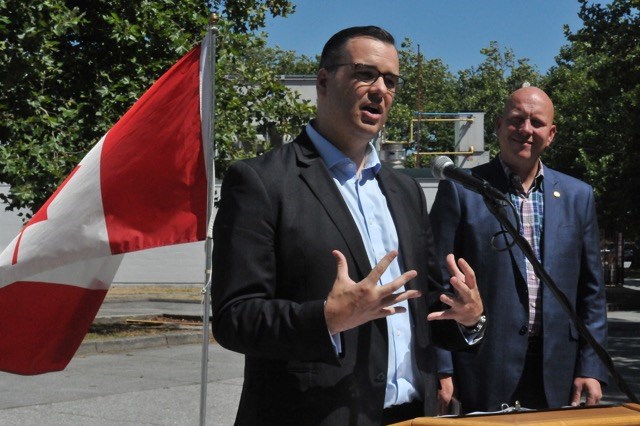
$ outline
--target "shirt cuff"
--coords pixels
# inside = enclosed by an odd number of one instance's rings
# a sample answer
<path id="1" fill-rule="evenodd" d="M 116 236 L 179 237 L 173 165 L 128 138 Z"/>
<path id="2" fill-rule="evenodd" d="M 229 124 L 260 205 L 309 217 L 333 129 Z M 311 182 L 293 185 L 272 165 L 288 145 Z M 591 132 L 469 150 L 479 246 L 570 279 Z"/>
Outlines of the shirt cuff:
<path id="1" fill-rule="evenodd" d="M 342 342 L 341 333 L 338 333 L 332 336 L 327 326 L 327 333 L 328 333 L 337 356 L 341 356 L 342 355 L 342 351 L 341 342 Z M 326 305 L 326 299 L 323 304 Z"/>
<path id="2" fill-rule="evenodd" d="M 480 342 L 483 338 L 485 333 L 487 320 L 486 315 L 483 314 L 478 322 L 475 326 L 471 327 L 467 327 L 459 323 L 458 324 L 459 328 L 466 340 L 469 345 L 474 345 Z"/>

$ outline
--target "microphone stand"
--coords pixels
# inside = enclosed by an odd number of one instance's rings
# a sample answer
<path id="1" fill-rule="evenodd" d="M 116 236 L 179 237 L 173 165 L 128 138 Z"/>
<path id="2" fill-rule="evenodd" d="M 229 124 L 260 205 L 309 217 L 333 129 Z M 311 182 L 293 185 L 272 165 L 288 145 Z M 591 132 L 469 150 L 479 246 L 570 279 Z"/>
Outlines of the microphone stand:
<path id="1" fill-rule="evenodd" d="M 510 221 L 504 210 L 505 201 L 504 196 L 498 198 L 494 191 L 497 191 L 488 184 L 478 190 L 484 199 L 485 204 L 501 224 L 512 237 L 514 242 L 523 252 L 531 264 L 537 276 L 541 280 L 552 293 L 570 318 L 578 330 L 580 334 L 588 343 L 605 366 L 621 391 L 626 394 L 630 401 L 634 403 L 639 403 L 638 399 L 630 389 L 622 377 L 616 369 L 611 358 L 607 352 L 595 339 L 591 333 L 577 315 L 566 296 L 557 286 L 553 280 L 540 263 L 536 257 L 534 252 L 527 240 L 522 236 Z"/>

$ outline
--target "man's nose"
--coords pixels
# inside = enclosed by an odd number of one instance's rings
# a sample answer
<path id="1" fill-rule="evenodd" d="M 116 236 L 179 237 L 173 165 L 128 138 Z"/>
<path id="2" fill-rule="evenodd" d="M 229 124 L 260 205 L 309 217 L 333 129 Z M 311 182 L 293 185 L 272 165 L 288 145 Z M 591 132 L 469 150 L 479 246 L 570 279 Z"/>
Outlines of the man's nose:
<path id="1" fill-rule="evenodd" d="M 371 83 L 371 87 L 376 91 L 382 95 L 386 94 L 388 92 L 388 88 L 386 86 L 384 82 L 384 76 L 380 75 L 379 75 L 377 79 Z"/>
<path id="2" fill-rule="evenodd" d="M 528 119 L 524 119 L 526 120 L 523 120 L 519 130 L 520 130 L 521 133 L 530 134 L 533 132 L 533 127 L 530 120 Z"/>

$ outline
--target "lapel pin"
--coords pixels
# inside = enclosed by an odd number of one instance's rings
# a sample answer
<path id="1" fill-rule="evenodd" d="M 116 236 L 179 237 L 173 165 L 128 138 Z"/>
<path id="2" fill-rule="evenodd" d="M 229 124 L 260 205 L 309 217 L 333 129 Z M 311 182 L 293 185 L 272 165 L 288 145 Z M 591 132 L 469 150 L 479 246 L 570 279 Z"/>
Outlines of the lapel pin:
<path id="1" fill-rule="evenodd" d="M 554 197 L 559 198 L 560 196 L 560 192 L 558 191 L 554 191 L 553 194 Z"/>

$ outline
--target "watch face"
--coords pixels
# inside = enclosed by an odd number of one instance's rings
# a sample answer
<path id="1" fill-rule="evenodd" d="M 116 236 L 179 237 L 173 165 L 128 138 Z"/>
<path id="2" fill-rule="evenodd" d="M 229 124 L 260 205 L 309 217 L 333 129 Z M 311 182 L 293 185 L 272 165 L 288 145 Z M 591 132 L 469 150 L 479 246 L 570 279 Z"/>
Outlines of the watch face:
<path id="1" fill-rule="evenodd" d="M 486 316 L 484 315 L 482 315 L 473 330 L 474 332 L 478 332 L 482 330 L 484 327 L 486 320 Z"/>

